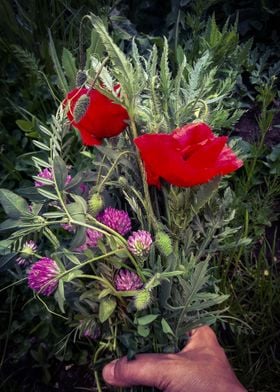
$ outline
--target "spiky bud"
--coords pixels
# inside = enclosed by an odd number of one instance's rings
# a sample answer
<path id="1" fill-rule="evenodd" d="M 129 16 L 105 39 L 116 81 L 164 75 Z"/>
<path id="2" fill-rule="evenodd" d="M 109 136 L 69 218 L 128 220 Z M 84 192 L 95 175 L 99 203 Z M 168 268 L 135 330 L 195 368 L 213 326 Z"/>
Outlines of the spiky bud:
<path id="1" fill-rule="evenodd" d="M 92 215 L 95 216 L 100 212 L 103 210 L 104 204 L 103 196 L 98 193 L 93 193 L 90 197 L 88 201 L 89 210 Z"/>
<path id="2" fill-rule="evenodd" d="M 146 289 L 139 291 L 134 298 L 134 305 L 136 309 L 136 310 L 140 311 L 146 309 L 149 305 L 150 304 L 152 299 L 151 292 L 148 290 L 144 290 Z"/>
<path id="3" fill-rule="evenodd" d="M 84 94 L 80 96 L 80 97 L 77 101 L 75 107 L 73 111 L 73 117 L 75 122 L 77 123 L 83 118 L 86 113 L 90 103 L 90 99 L 89 95 L 85 94 Z"/>
<path id="4" fill-rule="evenodd" d="M 167 233 L 163 232 L 164 231 L 159 231 L 158 233 L 157 231 L 155 238 L 155 242 L 156 246 L 159 251 L 163 256 L 167 257 L 171 255 L 173 251 L 172 242 L 170 238 Z"/>
<path id="5" fill-rule="evenodd" d="M 87 76 L 85 72 L 81 70 L 78 70 L 78 71 L 76 75 L 76 86 L 79 87 L 80 87 L 84 85 L 87 79 Z"/>

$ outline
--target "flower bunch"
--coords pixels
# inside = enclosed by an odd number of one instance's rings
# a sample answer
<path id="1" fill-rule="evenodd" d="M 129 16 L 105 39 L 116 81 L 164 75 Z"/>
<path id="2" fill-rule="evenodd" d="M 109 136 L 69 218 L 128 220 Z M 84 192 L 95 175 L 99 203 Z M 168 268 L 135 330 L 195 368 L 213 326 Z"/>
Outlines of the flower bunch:
<path id="1" fill-rule="evenodd" d="M 176 90 L 174 86 L 179 83 L 178 79 L 169 83 L 170 93 L 151 90 L 150 80 L 161 80 L 163 74 L 157 73 L 157 67 L 149 65 L 152 60 L 142 62 L 137 58 L 129 59 L 117 48 L 100 20 L 90 16 L 111 58 L 111 66 L 85 73 L 84 85 L 70 91 L 62 103 L 60 114 L 64 111 L 64 118 L 56 118 L 55 132 L 46 132 L 50 138 L 42 153 L 44 159 L 33 159 L 39 171 L 27 200 L 7 190 L 0 190 L 0 200 L 8 217 L 4 226 L 15 231 L 11 237 L 11 254 L 18 247 L 15 258 L 17 264 L 25 268 L 28 285 L 44 303 L 46 295 L 56 303 L 56 313 L 61 312 L 70 335 L 90 341 L 95 363 L 104 350 L 109 358 L 128 351 L 132 356 L 139 350 L 162 350 L 179 347 L 184 331 L 220 316 L 210 308 L 228 298 L 219 293 L 212 272 L 208 267 L 211 254 L 215 254 L 238 229 L 229 226 L 233 216 L 228 199 L 229 190 L 225 181 L 219 189 L 221 178 L 239 169 L 243 163 L 229 146 L 227 136 L 218 136 L 207 123 L 194 117 L 196 100 L 193 104 L 193 123 L 180 122 L 178 103 L 174 110 L 174 94 L 184 89 L 187 80 Z M 64 152 L 65 119 L 69 130 L 73 127 L 79 130 L 81 137 L 81 150 L 69 155 Z M 163 121 L 157 130 L 153 121 L 145 123 L 144 119 L 152 115 L 161 102 Z M 152 89 L 162 89 L 163 84 L 158 82 Z M 181 112 L 185 115 L 187 105 L 186 101 Z M 68 169 L 71 162 L 71 176 Z"/>

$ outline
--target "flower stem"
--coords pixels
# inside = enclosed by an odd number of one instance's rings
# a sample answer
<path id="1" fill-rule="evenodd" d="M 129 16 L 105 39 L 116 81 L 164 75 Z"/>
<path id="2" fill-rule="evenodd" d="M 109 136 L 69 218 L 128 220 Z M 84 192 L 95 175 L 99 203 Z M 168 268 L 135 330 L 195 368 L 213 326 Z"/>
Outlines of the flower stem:
<path id="1" fill-rule="evenodd" d="M 146 178 L 146 174 L 144 166 L 139 152 L 136 148 L 137 159 L 141 175 L 143 187 L 144 195 L 145 198 L 148 211 L 147 210 L 147 215 L 149 226 L 153 226 L 154 230 L 157 231 L 158 229 L 159 224 L 155 216 L 151 200 L 148 186 Z M 136 125 L 134 119 L 130 116 L 132 135 L 135 139 L 138 135 Z"/>
<path id="2" fill-rule="evenodd" d="M 116 167 L 118 162 L 122 156 L 128 154 L 132 152 L 126 150 L 119 154 L 115 161 L 110 169 L 107 174 L 101 182 L 99 186 L 98 187 L 97 191 L 99 194 L 102 190 L 103 186 L 106 182 L 109 177 Z"/>

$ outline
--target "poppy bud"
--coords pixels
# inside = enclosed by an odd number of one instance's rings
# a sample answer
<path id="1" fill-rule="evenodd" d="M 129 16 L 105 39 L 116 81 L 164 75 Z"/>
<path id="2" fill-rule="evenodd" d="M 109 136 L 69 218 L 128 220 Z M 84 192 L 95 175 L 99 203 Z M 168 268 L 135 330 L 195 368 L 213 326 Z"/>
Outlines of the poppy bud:
<path id="1" fill-rule="evenodd" d="M 173 252 L 172 243 L 170 237 L 165 232 L 161 231 L 160 231 L 156 234 L 155 239 L 155 243 L 157 248 L 162 255 L 168 257 Z"/>
<path id="2" fill-rule="evenodd" d="M 87 79 L 87 76 L 85 72 L 81 70 L 78 70 L 78 71 L 76 75 L 76 86 L 79 87 L 80 87 L 84 85 Z"/>
<path id="3" fill-rule="evenodd" d="M 84 116 L 86 113 L 90 103 L 90 97 L 86 94 L 82 94 L 84 95 L 81 95 L 79 99 L 78 99 L 73 112 L 73 117 L 75 121 L 75 122 L 79 122 Z"/>
<path id="4" fill-rule="evenodd" d="M 134 305 L 136 309 L 136 310 L 140 311 L 146 309 L 149 305 L 151 303 L 151 299 L 152 299 L 150 291 L 144 289 L 144 290 L 139 291 L 134 298 Z"/>
<path id="5" fill-rule="evenodd" d="M 90 213 L 94 216 L 95 216 L 103 209 L 104 205 L 104 201 L 102 195 L 101 195 L 98 193 L 93 193 L 89 199 L 88 204 Z"/>

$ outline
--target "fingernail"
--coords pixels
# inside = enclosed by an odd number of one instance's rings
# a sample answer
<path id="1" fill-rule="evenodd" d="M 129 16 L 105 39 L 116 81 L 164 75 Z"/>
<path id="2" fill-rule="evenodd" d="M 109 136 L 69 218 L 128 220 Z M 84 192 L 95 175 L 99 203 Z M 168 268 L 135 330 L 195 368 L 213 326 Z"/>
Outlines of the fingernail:
<path id="1" fill-rule="evenodd" d="M 110 384 L 114 384 L 114 377 L 115 371 L 114 373 L 115 366 L 118 360 L 119 359 L 116 359 L 104 367 L 103 370 L 102 374 L 105 381 Z"/>

